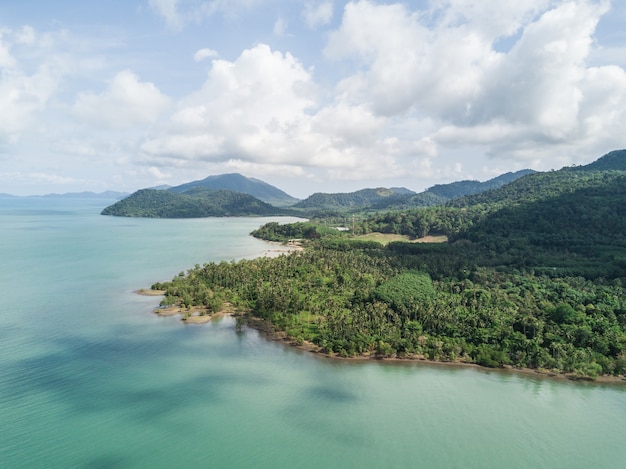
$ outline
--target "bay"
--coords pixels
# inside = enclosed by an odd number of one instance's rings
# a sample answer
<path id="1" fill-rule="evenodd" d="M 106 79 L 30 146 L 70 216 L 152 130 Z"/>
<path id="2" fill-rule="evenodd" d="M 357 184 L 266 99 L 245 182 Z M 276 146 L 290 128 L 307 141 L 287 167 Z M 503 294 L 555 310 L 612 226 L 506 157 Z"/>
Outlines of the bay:
<path id="1" fill-rule="evenodd" d="M 199 263 L 275 254 L 277 248 L 247 235 L 269 218 L 247 218 L 184 220 L 129 219 L 99 216 L 99 211 L 111 201 L 80 199 L 21 198 L 0 200 L 0 248 L 2 296 L 0 302 L 0 467 L 240 467 L 271 468 L 293 467 L 556 468 L 623 467 L 626 456 L 626 387 L 564 382 L 470 368 L 327 360 L 265 339 L 253 330 L 237 331 L 233 320 L 227 317 L 202 326 L 184 324 L 174 317 L 158 317 L 152 313 L 159 298 L 138 296 L 132 291 L 169 278 Z"/>

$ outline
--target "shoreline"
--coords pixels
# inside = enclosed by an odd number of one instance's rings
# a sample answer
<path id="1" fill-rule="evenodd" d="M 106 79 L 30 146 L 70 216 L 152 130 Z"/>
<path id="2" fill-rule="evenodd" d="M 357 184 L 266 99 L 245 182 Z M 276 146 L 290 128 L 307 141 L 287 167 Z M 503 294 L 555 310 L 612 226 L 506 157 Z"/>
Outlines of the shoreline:
<path id="1" fill-rule="evenodd" d="M 381 357 L 373 355 L 362 355 L 350 357 L 343 357 L 333 354 L 322 352 L 320 347 L 310 342 L 305 341 L 301 344 L 291 339 L 282 331 L 276 330 L 274 326 L 261 319 L 244 314 L 239 316 L 243 319 L 246 326 L 257 331 L 265 338 L 314 355 L 322 359 L 347 362 L 378 362 L 391 365 L 396 364 L 422 364 L 430 366 L 457 368 L 471 368 L 479 371 L 512 374 L 529 377 L 554 380 L 579 384 L 600 385 L 613 385 L 626 386 L 626 376 L 600 375 L 594 379 L 579 377 L 571 373 L 561 373 L 550 370 L 527 368 L 518 368 L 508 365 L 496 368 L 487 367 L 473 363 L 458 361 L 442 361 L 429 359 L 416 355 L 408 357 Z"/>
<path id="2" fill-rule="evenodd" d="M 601 375 L 594 379 L 581 377 L 570 373 L 561 373 L 549 370 L 530 368 L 518 368 L 509 365 L 498 368 L 491 368 L 473 363 L 457 361 L 432 360 L 419 355 L 415 355 L 407 357 L 382 357 L 374 355 L 359 355 L 352 357 L 344 357 L 323 352 L 319 346 L 307 341 L 299 343 L 288 337 L 284 331 L 277 330 L 273 325 L 264 320 L 238 311 L 231 303 L 226 303 L 224 308 L 214 313 L 208 313 L 207 308 L 183 308 L 176 306 L 172 306 L 165 308 L 154 308 L 153 313 L 161 317 L 180 316 L 180 321 L 186 324 L 205 324 L 215 319 L 226 317 L 241 318 L 245 326 L 258 332 L 265 338 L 274 342 L 279 342 L 289 347 L 312 354 L 321 359 L 351 362 L 378 362 L 391 365 L 398 364 L 421 364 L 432 366 L 459 368 L 472 368 L 478 371 L 512 374 L 534 378 L 548 379 L 579 384 L 598 385 L 611 385 L 626 386 L 626 376 Z M 135 291 L 136 294 L 146 296 L 163 296 L 164 292 L 160 290 L 147 290 L 143 288 Z"/>
<path id="3" fill-rule="evenodd" d="M 183 308 L 179 307 L 155 308 L 153 313 L 161 317 L 180 315 L 180 321 L 186 324 L 205 324 L 215 319 L 226 317 L 241 318 L 245 326 L 257 331 L 265 339 L 281 343 L 288 347 L 309 353 L 321 359 L 346 362 L 377 362 L 390 365 L 399 364 L 421 364 L 431 366 L 455 368 L 471 368 L 479 371 L 512 374 L 529 377 L 592 385 L 615 385 L 626 386 L 626 376 L 600 375 L 594 379 L 579 377 L 571 373 L 561 373 L 550 370 L 527 368 L 519 368 L 508 365 L 502 367 L 492 368 L 468 362 L 435 360 L 416 355 L 405 357 L 382 357 L 374 355 L 361 355 L 349 357 L 344 357 L 323 352 L 319 346 L 307 341 L 300 343 L 288 337 L 284 331 L 277 330 L 272 324 L 264 320 L 238 311 L 231 303 L 226 303 L 224 308 L 214 313 L 208 313 L 205 308 Z M 163 296 L 164 291 L 140 289 L 134 293 L 146 296 Z"/>
<path id="4" fill-rule="evenodd" d="M 164 317 L 179 315 L 182 323 L 189 324 L 205 324 L 215 319 L 229 316 L 241 318 L 246 326 L 257 331 L 265 338 L 314 355 L 322 359 L 350 362 L 369 362 L 374 361 L 390 364 L 423 364 L 431 366 L 438 366 L 460 368 L 472 368 L 478 371 L 514 374 L 528 377 L 570 382 L 579 384 L 602 385 L 617 385 L 626 386 L 626 376 L 600 375 L 594 379 L 579 376 L 572 373 L 563 373 L 545 369 L 519 368 L 509 365 L 496 368 L 492 368 L 472 363 L 460 361 L 448 361 L 427 359 L 419 355 L 404 357 L 382 357 L 374 355 L 362 355 L 350 357 L 343 357 L 333 354 L 322 352 L 320 347 L 308 341 L 300 343 L 288 337 L 284 331 L 279 331 L 270 323 L 264 320 L 239 311 L 230 303 L 226 303 L 219 312 L 211 313 L 205 308 L 185 308 L 174 306 L 154 309 L 154 314 Z M 283 249 L 266 249 L 258 257 L 269 256 L 273 257 L 305 250 L 300 244 L 288 244 L 271 241 L 264 242 Z M 143 296 L 164 296 L 165 291 L 142 288 L 133 292 Z"/>

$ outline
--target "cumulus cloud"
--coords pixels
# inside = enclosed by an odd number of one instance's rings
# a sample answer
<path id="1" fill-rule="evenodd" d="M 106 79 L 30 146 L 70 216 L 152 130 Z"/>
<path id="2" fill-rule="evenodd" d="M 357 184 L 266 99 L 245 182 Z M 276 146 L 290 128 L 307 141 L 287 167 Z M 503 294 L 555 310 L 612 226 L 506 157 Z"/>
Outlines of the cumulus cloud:
<path id="1" fill-rule="evenodd" d="M 206 82 L 201 89 L 181 101 L 176 112 L 172 115 L 166 128 L 158 130 L 158 134 L 146 141 L 142 147 L 148 154 L 176 156 L 185 158 L 226 159 L 236 156 L 251 160 L 267 157 L 271 160 L 280 160 L 288 135 L 305 134 L 302 128 L 306 110 L 314 105 L 311 76 L 293 56 L 272 51 L 266 44 L 244 51 L 236 61 L 214 60 Z"/>
<path id="2" fill-rule="evenodd" d="M 0 31 L 0 110 L 0 140 L 14 141 L 19 138 L 21 133 L 32 124 L 36 116 L 44 111 L 59 85 L 61 74 L 60 70 L 55 66 L 54 61 L 41 63 L 35 70 L 29 73 L 24 68 L 18 59 L 12 54 L 11 49 L 15 43 L 21 43 L 27 46 L 33 44 L 30 38 L 34 38 L 34 29 L 26 28 L 14 33 L 5 31 L 4 35 Z"/>
<path id="3" fill-rule="evenodd" d="M 200 49 L 193 55 L 194 61 L 199 62 L 204 60 L 208 58 L 214 58 L 219 57 L 219 53 L 216 51 L 212 49 L 207 48 L 204 48 Z"/>
<path id="4" fill-rule="evenodd" d="M 170 99 L 161 93 L 153 83 L 140 81 L 139 77 L 130 70 L 125 70 L 116 74 L 106 89 L 102 93 L 84 92 L 79 94 L 73 107 L 73 111 L 75 115 L 88 122 L 110 128 L 125 128 L 154 122 L 170 106 Z"/>
<path id="5" fill-rule="evenodd" d="M 322 2 L 318 2 L 314 3 L 310 2 L 306 3 L 302 15 L 308 27 L 314 29 L 327 24 L 332 20 L 334 7 L 332 1 L 326 1 Z"/>
<path id="6" fill-rule="evenodd" d="M 438 0 L 431 2 L 430 10 L 412 11 L 402 4 L 378 4 L 365 0 L 346 4 L 341 25 L 329 38 L 325 53 L 330 59 L 355 62 L 358 71 L 343 78 L 336 89 L 345 101 L 367 106 L 375 115 L 390 117 L 427 116 L 439 122 L 438 127 L 429 137 L 439 146 L 482 145 L 489 154 L 523 159 L 533 154 L 533 148 L 561 145 L 571 148 L 586 144 L 585 151 L 608 138 L 626 109 L 623 82 L 626 72 L 618 66 L 591 67 L 588 62 L 591 55 L 595 29 L 600 18 L 609 8 L 609 2 L 592 0 L 507 2 L 468 0 Z M 499 41 L 507 38 L 512 42 L 508 50 L 498 50 Z"/>
<path id="7" fill-rule="evenodd" d="M 265 44 L 244 51 L 235 61 L 214 60 L 206 82 L 200 90 L 181 101 L 166 125 L 162 125 L 140 146 L 149 165 L 189 165 L 201 162 L 236 164 L 240 167 L 268 167 L 283 172 L 289 167 L 289 173 L 302 174 L 303 168 L 332 169 L 331 175 L 348 174 L 356 179 L 364 174 L 379 174 L 381 170 L 392 172 L 396 164 L 395 159 L 403 142 L 386 138 L 383 134 L 387 118 L 374 115 L 368 108 L 339 101 L 324 105 L 320 104 L 317 91 L 311 73 L 292 55 L 273 51 Z"/>

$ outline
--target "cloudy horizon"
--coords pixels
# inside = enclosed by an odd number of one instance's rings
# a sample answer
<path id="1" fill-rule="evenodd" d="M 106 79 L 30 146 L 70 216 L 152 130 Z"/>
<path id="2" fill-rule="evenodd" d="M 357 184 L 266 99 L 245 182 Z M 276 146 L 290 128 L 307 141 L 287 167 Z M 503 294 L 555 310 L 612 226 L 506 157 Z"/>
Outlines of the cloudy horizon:
<path id="1" fill-rule="evenodd" d="M 0 192 L 18 195 L 112 190 L 129 192 L 162 184 L 175 185 L 217 174 L 238 172 L 267 182 L 300 199 L 314 192 L 348 192 L 367 187 L 403 187 L 419 192 L 435 184 L 468 179 L 486 180 L 506 172 L 529 168 L 542 171 L 591 162 L 611 150 L 625 148 L 626 92 L 626 4 L 604 0 L 530 0 L 523 2 L 464 0 L 381 1 L 191 0 L 84 1 L 77 5 L 66 0 L 25 1 L 0 6 Z"/>

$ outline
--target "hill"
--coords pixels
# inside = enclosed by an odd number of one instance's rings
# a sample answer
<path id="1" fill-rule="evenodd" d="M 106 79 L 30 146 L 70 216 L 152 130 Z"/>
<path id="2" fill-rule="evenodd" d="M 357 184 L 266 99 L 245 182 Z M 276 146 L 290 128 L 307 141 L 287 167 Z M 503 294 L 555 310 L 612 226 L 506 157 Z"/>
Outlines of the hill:
<path id="1" fill-rule="evenodd" d="M 15 196 L 10 194 L 0 193 L 0 198 L 60 198 L 103 199 L 121 199 L 128 196 L 128 193 L 113 191 L 108 191 L 97 193 L 90 191 L 84 191 L 82 192 L 73 192 L 57 194 L 58 193 L 53 193 L 42 195 Z"/>
<path id="2" fill-rule="evenodd" d="M 54 198 L 82 198 L 105 199 L 121 199 L 128 196 L 128 193 L 112 191 L 107 191 L 99 193 L 95 193 L 91 191 L 85 191 L 81 192 L 74 192 L 59 194 L 52 193 L 39 197 Z"/>
<path id="3" fill-rule="evenodd" d="M 467 195 L 480 193 L 503 186 L 534 171 L 528 169 L 515 172 L 510 172 L 484 182 L 473 180 L 468 180 L 436 185 L 420 193 L 416 193 L 405 188 L 390 188 L 364 189 L 349 193 L 315 193 L 304 200 L 295 204 L 293 208 L 310 211 L 330 211 L 345 212 L 397 210 L 443 205 L 450 200 L 462 197 Z"/>
<path id="4" fill-rule="evenodd" d="M 124 199 L 102 210 L 103 215 L 134 217 L 163 218 L 193 218 L 231 216 L 260 216 L 283 215 L 283 211 L 247 194 L 226 190 L 212 190 L 199 187 L 194 187 L 182 194 L 166 190 L 143 189 L 136 192 Z"/>
<path id="5" fill-rule="evenodd" d="M 323 210 L 360 209 L 369 207 L 377 204 L 382 200 L 394 201 L 403 199 L 416 193 L 404 188 L 383 188 L 369 189 L 370 188 L 348 193 L 314 193 L 306 199 L 295 204 L 293 208 Z"/>
<path id="6" fill-rule="evenodd" d="M 615 150 L 603 156 L 597 160 L 585 166 L 576 167 L 575 169 L 584 171 L 593 170 L 613 170 L 626 171 L 626 150 Z"/>
<path id="7" fill-rule="evenodd" d="M 449 200 L 465 196 L 484 192 L 501 187 L 524 176 L 536 172 L 532 170 L 526 169 L 519 171 L 506 173 L 484 182 L 480 182 L 475 180 L 470 180 L 462 181 L 446 184 L 435 185 L 426 191 Z"/>
<path id="8" fill-rule="evenodd" d="M 446 234 L 453 244 L 467 246 L 463 249 L 450 247 L 456 257 L 454 270 L 458 268 L 463 257 L 467 267 L 478 259 L 485 265 L 535 269 L 540 271 L 559 270 L 591 278 L 606 276 L 611 278 L 626 277 L 626 176 L 626 171 L 595 169 L 606 166 L 604 157 L 585 167 L 565 168 L 557 171 L 529 174 L 497 189 L 456 199 L 443 206 L 398 213 L 389 213 L 372 217 L 362 223 L 358 228 L 364 232 L 375 231 L 407 235 L 415 238 L 435 234 Z M 626 161 L 626 152 L 614 152 L 610 158 L 610 168 L 618 168 Z"/>
<path id="9" fill-rule="evenodd" d="M 217 190 L 226 190 L 248 194 L 262 201 L 277 207 L 283 207 L 293 205 L 300 200 L 292 197 L 281 190 L 273 186 L 258 179 L 246 177 L 236 173 L 226 174 L 210 176 L 202 180 L 194 181 L 170 188 L 168 190 L 179 194 L 186 193 L 191 189 L 199 188 Z"/>

